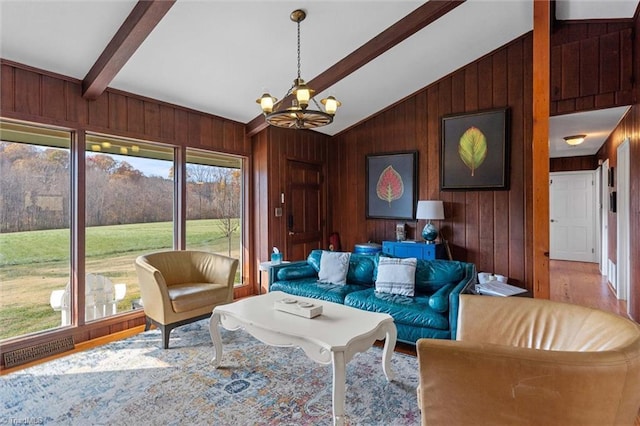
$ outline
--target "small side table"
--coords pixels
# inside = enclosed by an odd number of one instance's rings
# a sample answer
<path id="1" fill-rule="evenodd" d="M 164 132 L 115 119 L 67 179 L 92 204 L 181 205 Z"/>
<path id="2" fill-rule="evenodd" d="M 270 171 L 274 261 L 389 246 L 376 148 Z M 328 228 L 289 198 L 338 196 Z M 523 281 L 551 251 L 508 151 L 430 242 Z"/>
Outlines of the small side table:
<path id="1" fill-rule="evenodd" d="M 266 262 L 261 262 L 259 265 L 259 294 L 263 293 L 262 292 L 262 272 L 266 271 L 270 274 L 271 274 L 271 270 L 273 266 L 277 265 L 290 263 L 290 261 L 282 261 L 278 264 L 274 264 L 270 261 L 264 261 Z"/>

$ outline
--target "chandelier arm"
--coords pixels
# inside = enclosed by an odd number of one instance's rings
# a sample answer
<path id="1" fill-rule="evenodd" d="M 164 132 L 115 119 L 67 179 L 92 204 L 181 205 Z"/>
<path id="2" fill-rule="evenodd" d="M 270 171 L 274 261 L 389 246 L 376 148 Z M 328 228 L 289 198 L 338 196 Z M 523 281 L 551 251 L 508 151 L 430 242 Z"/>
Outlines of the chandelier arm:
<path id="1" fill-rule="evenodd" d="M 324 111 L 324 109 L 320 106 L 315 98 L 316 97 L 312 97 L 311 99 L 314 103 L 319 111 Z"/>

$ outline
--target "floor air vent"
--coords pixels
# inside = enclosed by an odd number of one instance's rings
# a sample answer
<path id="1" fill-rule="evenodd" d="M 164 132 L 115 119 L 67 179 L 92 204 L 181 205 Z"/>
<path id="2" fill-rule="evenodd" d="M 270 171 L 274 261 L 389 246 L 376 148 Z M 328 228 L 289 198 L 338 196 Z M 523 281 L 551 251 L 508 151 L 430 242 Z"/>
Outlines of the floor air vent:
<path id="1" fill-rule="evenodd" d="M 72 337 L 69 336 L 48 342 L 32 346 L 11 351 L 3 354 L 4 368 L 8 368 L 23 364 L 56 354 L 74 349 L 74 343 Z"/>

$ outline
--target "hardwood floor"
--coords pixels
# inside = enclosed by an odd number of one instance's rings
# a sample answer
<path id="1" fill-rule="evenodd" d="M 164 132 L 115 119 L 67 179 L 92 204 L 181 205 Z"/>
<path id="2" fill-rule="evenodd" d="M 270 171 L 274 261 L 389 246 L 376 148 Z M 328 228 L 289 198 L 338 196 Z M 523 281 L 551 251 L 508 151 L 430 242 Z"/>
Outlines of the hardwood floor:
<path id="1" fill-rule="evenodd" d="M 593 263 L 550 260 L 550 300 L 576 304 L 615 313 L 628 318 L 626 302 L 617 300 L 613 290 L 608 283 L 606 277 L 601 276 L 597 264 Z"/>

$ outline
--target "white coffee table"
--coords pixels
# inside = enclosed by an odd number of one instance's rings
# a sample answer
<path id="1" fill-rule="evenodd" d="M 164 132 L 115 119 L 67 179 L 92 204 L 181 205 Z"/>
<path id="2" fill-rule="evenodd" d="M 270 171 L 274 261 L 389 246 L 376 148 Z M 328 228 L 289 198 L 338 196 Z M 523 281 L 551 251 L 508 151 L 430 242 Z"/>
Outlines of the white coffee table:
<path id="1" fill-rule="evenodd" d="M 393 379 L 390 362 L 396 342 L 397 332 L 392 317 L 387 314 L 369 312 L 337 304 L 304 297 L 292 296 L 282 292 L 275 291 L 263 295 L 251 297 L 228 304 L 214 307 L 210 323 L 210 332 L 215 351 L 212 363 L 216 368 L 220 365 L 222 357 L 222 343 L 218 324 L 229 330 L 243 329 L 261 341 L 272 346 L 301 347 L 310 359 L 322 364 L 333 364 L 333 414 L 334 424 L 343 424 L 344 420 L 346 365 L 356 353 L 368 350 L 376 340 L 385 340 L 382 358 L 382 369 L 388 381 Z M 310 319 L 279 311 L 274 308 L 274 302 L 284 298 L 291 298 L 316 304 L 322 304 L 323 312 L 320 316 Z"/>

